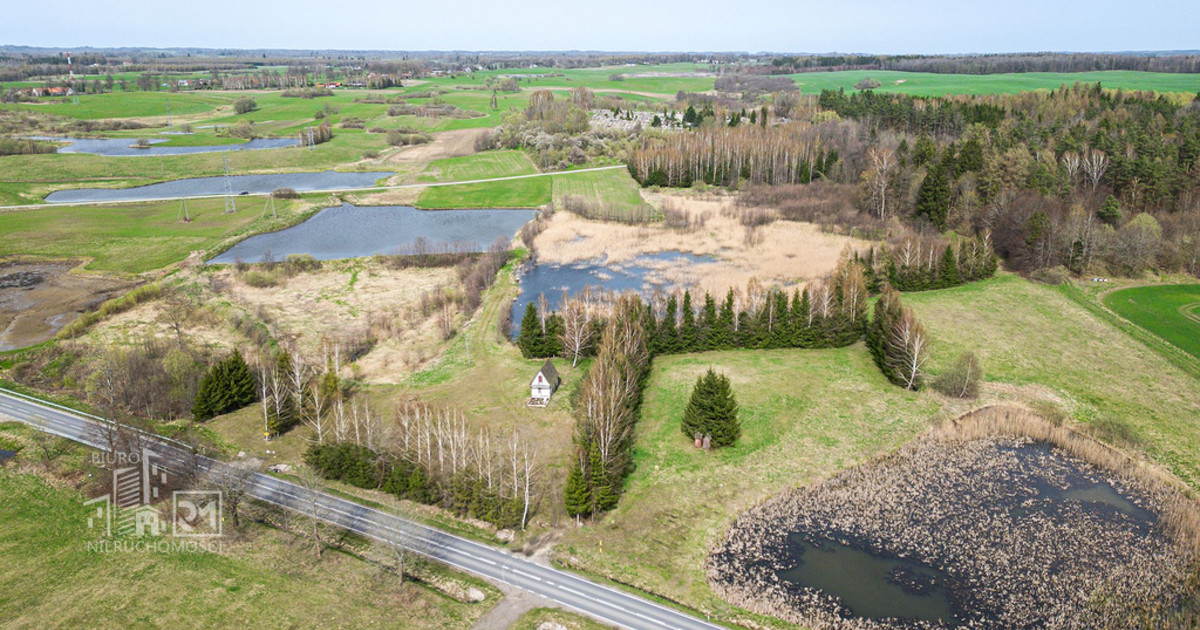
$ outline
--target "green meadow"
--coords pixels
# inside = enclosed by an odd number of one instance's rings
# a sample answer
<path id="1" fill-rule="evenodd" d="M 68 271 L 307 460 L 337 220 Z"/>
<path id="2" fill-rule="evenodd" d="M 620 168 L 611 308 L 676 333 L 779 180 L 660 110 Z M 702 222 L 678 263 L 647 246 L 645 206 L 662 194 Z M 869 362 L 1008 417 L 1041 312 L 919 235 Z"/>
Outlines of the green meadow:
<path id="1" fill-rule="evenodd" d="M 1145 329 L 1200 360 L 1200 284 L 1172 285 L 1144 286 L 1119 290 L 1106 294 L 1103 299 L 1104 305 L 1136 325 Z"/>

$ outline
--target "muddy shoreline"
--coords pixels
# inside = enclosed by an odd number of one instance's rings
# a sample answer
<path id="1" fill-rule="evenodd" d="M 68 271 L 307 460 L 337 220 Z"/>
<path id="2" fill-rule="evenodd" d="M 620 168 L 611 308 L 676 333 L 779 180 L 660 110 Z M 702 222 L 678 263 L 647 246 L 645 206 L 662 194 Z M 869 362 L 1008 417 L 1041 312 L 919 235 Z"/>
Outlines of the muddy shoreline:
<path id="1" fill-rule="evenodd" d="M 132 282 L 106 277 L 71 272 L 83 262 L 76 260 L 61 260 L 43 261 L 16 259 L 0 260 L 0 351 L 18 349 L 46 341 L 81 314 L 98 307 L 103 302 L 118 296 L 134 286 Z"/>

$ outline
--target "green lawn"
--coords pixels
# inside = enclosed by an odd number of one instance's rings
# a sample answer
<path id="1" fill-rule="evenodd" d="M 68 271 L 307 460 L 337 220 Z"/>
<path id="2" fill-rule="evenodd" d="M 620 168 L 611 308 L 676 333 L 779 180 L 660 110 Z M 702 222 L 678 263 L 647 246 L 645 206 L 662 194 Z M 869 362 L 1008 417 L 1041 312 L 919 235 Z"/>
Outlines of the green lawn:
<path id="1" fill-rule="evenodd" d="M 613 169 L 609 170 L 574 173 L 567 173 L 553 177 L 553 196 L 556 202 L 560 202 L 562 198 L 569 195 L 580 196 L 592 201 L 607 204 L 614 209 L 631 209 L 646 205 L 640 193 L 640 188 L 626 169 Z"/>
<path id="2" fill-rule="evenodd" d="M 419 195 L 416 206 L 425 209 L 487 208 L 532 208 L 541 206 L 550 202 L 552 197 L 552 178 L 548 176 L 540 176 L 520 179 L 472 184 L 426 188 Z"/>
<path id="3" fill-rule="evenodd" d="M 90 257 L 89 269 L 133 273 L 154 270 L 184 259 L 194 250 L 209 250 L 218 244 L 251 231 L 263 231 L 281 227 L 309 204 L 279 200 L 275 202 L 280 219 L 260 218 L 263 199 L 257 198 L 238 198 L 240 212 L 225 215 L 223 199 L 198 199 L 187 202 L 187 210 L 192 219 L 189 224 L 177 221 L 180 202 L 159 202 L 131 205 L 52 207 L 0 213 L 0 255 L 19 254 L 60 258 Z"/>
<path id="4" fill-rule="evenodd" d="M 162 553 L 89 551 L 87 543 L 97 537 L 87 526 L 87 509 L 79 492 L 48 485 L 37 477 L 0 469 L 0 546 L 4 560 L 0 565 L 0 604 L 6 628 L 134 627 L 139 628 L 195 627 L 352 627 L 469 628 L 488 606 L 461 604 L 411 582 L 401 586 L 391 574 L 348 555 L 330 551 L 318 562 L 304 541 L 265 527 L 249 524 L 241 538 L 228 541 L 222 554 L 188 551 Z"/>
<path id="5" fill-rule="evenodd" d="M 1103 301 L 1106 306 L 1123 317 L 1149 331 L 1200 360 L 1200 284 L 1182 284 L 1176 285 L 1135 287 L 1112 292 L 1105 295 Z"/>
<path id="6" fill-rule="evenodd" d="M 431 162 L 420 177 L 420 181 L 435 181 L 440 182 L 485 179 L 516 175 L 532 174 L 538 172 L 536 168 L 523 151 L 503 150 L 501 151 L 491 151 L 460 157 L 442 159 Z"/>

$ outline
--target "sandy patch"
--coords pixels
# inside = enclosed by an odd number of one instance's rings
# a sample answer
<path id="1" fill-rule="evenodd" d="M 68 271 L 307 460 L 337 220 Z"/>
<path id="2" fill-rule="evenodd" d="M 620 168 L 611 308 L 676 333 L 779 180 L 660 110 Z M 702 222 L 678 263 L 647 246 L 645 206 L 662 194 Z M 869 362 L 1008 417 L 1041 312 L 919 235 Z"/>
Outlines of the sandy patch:
<path id="1" fill-rule="evenodd" d="M 133 283 L 112 278 L 71 272 L 80 261 L 0 261 L 0 351 L 24 347 L 50 338 L 79 315 L 120 294 L 131 287 Z"/>
<path id="2" fill-rule="evenodd" d="M 547 228 L 536 240 L 537 256 L 542 261 L 559 265 L 599 259 L 619 266 L 649 254 L 673 251 L 713 257 L 713 263 L 655 262 L 650 265 L 660 276 L 680 285 L 698 287 L 720 294 L 732 287 L 743 288 L 752 277 L 772 285 L 791 286 L 824 276 L 833 270 L 844 247 L 866 249 L 872 242 L 822 232 L 813 224 L 788 221 L 777 221 L 759 228 L 759 240 L 746 240 L 747 229 L 738 221 L 732 201 L 728 199 L 703 199 L 673 195 L 650 196 L 652 203 L 661 204 L 666 197 L 695 217 L 704 217 L 704 226 L 692 232 L 675 231 L 660 224 L 645 226 L 631 226 L 587 220 L 566 212 L 558 212 L 551 219 Z"/>
<path id="3" fill-rule="evenodd" d="M 475 153 L 475 143 L 477 139 L 490 131 L 486 128 L 474 128 L 440 132 L 433 134 L 434 140 L 429 143 L 403 148 L 388 157 L 386 161 L 390 163 L 423 163 L 438 159 L 470 155 Z"/>

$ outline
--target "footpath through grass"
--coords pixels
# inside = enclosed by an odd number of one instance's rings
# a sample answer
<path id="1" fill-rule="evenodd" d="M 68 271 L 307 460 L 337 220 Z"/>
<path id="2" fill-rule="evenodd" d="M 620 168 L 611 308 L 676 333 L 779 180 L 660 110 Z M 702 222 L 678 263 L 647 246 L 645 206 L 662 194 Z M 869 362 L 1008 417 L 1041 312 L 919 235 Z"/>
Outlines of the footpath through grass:
<path id="1" fill-rule="evenodd" d="M 1144 286 L 1114 291 L 1104 296 L 1103 303 L 1110 309 L 1137 325 L 1147 330 L 1200 360 L 1200 284 L 1181 284 L 1177 285 Z"/>

